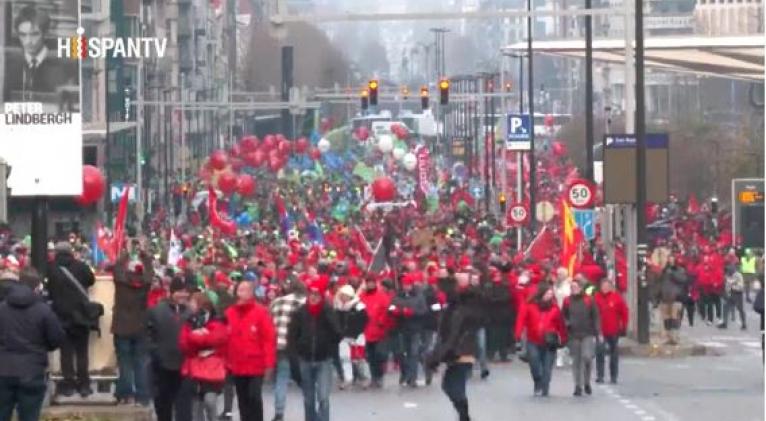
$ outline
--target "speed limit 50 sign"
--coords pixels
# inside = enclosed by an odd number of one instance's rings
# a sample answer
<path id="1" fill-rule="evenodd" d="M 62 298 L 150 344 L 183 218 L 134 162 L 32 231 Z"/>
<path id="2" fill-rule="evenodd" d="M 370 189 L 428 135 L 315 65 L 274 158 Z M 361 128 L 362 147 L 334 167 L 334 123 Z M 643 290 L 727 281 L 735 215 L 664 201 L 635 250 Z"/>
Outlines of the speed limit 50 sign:
<path id="1" fill-rule="evenodd" d="M 526 205 L 521 203 L 516 203 L 511 205 L 508 211 L 507 220 L 510 225 L 519 226 L 524 225 L 528 221 L 529 217 L 529 212 Z"/>
<path id="2" fill-rule="evenodd" d="M 568 202 L 572 207 L 580 209 L 589 208 L 592 206 L 595 195 L 595 191 L 593 185 L 589 181 L 582 179 L 576 179 L 570 183 L 567 189 L 567 196 Z"/>

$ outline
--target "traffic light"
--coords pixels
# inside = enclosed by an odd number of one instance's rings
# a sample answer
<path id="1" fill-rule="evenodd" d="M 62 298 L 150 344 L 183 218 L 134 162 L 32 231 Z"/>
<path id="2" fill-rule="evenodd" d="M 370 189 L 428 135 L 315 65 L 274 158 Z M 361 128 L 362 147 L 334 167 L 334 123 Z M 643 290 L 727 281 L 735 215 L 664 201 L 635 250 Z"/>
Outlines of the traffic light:
<path id="1" fill-rule="evenodd" d="M 512 83 L 509 81 L 505 83 L 505 91 L 507 92 L 511 92 L 512 87 Z"/>
<path id="2" fill-rule="evenodd" d="M 369 96 L 369 101 L 370 105 L 375 106 L 379 105 L 378 104 L 378 92 L 379 84 L 377 80 L 370 80 L 368 84 Z"/>
<path id="3" fill-rule="evenodd" d="M 449 101 L 449 80 L 445 79 L 441 79 L 439 83 L 440 97 L 440 104 L 443 105 L 447 105 Z"/>
<path id="4" fill-rule="evenodd" d="M 429 94 L 428 87 L 424 86 L 422 86 L 420 90 L 421 102 L 422 111 L 423 110 L 427 110 L 429 107 Z"/>
<path id="5" fill-rule="evenodd" d="M 369 93 L 367 89 L 361 91 L 360 97 L 361 101 L 361 109 L 365 111 L 369 108 Z"/>
<path id="6" fill-rule="evenodd" d="M 501 212 L 504 213 L 506 212 L 506 202 L 507 200 L 504 192 L 501 192 L 499 195 L 499 203 Z"/>
<path id="7" fill-rule="evenodd" d="M 402 89 L 401 93 L 404 100 L 407 100 L 409 96 L 409 89 L 407 86 L 403 86 Z"/>

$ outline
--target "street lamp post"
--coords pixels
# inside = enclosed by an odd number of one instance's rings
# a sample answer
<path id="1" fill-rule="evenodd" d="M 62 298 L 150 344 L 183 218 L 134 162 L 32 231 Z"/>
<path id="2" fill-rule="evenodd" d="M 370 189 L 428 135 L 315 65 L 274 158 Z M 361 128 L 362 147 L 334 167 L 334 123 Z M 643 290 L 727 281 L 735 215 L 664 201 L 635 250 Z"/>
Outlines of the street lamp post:
<path id="1" fill-rule="evenodd" d="M 536 224 L 536 212 L 535 191 L 536 175 L 535 142 L 534 94 L 533 71 L 533 48 L 532 44 L 533 36 L 532 15 L 527 15 L 527 47 L 528 69 L 528 94 L 529 112 L 531 124 L 530 136 L 529 169 L 529 199 L 530 197 L 529 207 L 531 216 L 529 225 L 531 233 L 534 233 Z M 527 11 L 532 12 L 532 0 L 527 0 Z"/>

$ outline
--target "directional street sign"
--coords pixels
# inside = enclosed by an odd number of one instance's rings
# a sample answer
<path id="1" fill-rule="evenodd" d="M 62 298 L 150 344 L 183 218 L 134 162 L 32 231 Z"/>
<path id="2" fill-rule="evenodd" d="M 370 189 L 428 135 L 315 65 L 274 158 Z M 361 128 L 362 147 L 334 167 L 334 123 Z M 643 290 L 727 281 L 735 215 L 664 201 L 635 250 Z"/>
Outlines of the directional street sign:
<path id="1" fill-rule="evenodd" d="M 591 183 L 586 180 L 580 179 L 576 179 L 570 183 L 567 189 L 567 198 L 569 203 L 572 207 L 580 209 L 584 208 L 588 208 L 592 205 L 594 198 L 594 191 Z"/>
<path id="2" fill-rule="evenodd" d="M 530 139 L 532 127 L 530 116 L 525 114 L 508 114 L 506 127 L 507 129 L 506 144 L 506 148 L 510 150 L 527 151 L 531 149 L 531 144 Z"/>
<path id="3" fill-rule="evenodd" d="M 510 206 L 508 213 L 507 219 L 509 224 L 515 226 L 519 226 L 523 225 L 527 222 L 529 217 L 529 213 L 525 204 L 517 203 Z"/>
<path id="4" fill-rule="evenodd" d="M 595 237 L 595 210 L 581 210 L 577 209 L 572 212 L 577 226 L 581 231 L 586 240 L 593 240 Z"/>

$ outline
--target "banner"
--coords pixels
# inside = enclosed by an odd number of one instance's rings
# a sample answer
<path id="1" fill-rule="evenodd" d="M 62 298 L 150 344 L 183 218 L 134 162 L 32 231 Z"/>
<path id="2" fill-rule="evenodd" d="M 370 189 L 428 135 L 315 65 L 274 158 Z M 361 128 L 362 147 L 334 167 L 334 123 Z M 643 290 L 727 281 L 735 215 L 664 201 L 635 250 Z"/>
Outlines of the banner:
<path id="1" fill-rule="evenodd" d="M 0 63 L 0 74 L 2 78 L 2 95 L 0 102 L 0 155 L 13 168 L 7 182 L 13 196 L 79 196 L 82 192 L 82 126 L 80 92 L 80 58 L 69 58 L 68 44 L 77 33 L 79 22 L 78 2 L 33 2 L 17 0 L 0 0 L 0 17 L 6 25 L 2 25 L 2 59 Z"/>
<path id="2" fill-rule="evenodd" d="M 418 188 L 426 195 L 429 193 L 429 174 L 430 160 L 428 148 L 423 146 L 424 145 L 419 145 L 416 149 L 417 163 Z"/>

